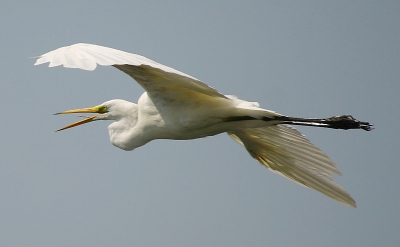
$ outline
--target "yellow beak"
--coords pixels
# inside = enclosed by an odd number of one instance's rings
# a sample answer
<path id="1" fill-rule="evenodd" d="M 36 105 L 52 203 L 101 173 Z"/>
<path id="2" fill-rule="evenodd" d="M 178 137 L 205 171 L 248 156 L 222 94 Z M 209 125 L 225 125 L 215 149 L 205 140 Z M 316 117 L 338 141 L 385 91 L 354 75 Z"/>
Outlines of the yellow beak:
<path id="1" fill-rule="evenodd" d="M 102 114 L 107 112 L 107 107 L 103 105 L 99 105 L 101 106 L 97 106 L 88 108 L 77 109 L 64 111 L 63 112 L 55 113 L 54 115 L 64 114 L 81 113 L 99 113 L 99 114 L 89 117 L 66 126 L 57 130 L 56 132 L 60 131 L 77 126 L 87 123 L 88 123 L 95 120 L 95 118 Z"/>

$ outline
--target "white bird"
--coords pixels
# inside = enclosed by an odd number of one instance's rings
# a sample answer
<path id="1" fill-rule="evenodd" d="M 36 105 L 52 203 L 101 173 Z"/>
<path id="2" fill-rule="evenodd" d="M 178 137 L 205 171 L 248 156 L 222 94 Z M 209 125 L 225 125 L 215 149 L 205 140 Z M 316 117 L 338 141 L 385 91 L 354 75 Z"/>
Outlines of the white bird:
<path id="1" fill-rule="evenodd" d="M 81 43 L 60 48 L 40 56 L 34 65 L 49 63 L 49 67 L 62 65 L 68 68 L 77 68 L 85 70 L 93 70 L 99 65 L 112 66 L 126 73 L 138 82 L 145 90 L 136 104 L 120 99 L 111 100 L 94 107 L 64 111 L 56 114 L 85 113 L 97 113 L 97 114 L 59 129 L 59 131 L 93 121 L 100 120 L 115 120 L 108 128 L 111 143 L 124 150 L 132 150 L 156 139 L 165 139 L 184 140 L 216 135 L 225 132 L 237 142 L 246 148 L 250 155 L 270 170 L 304 186 L 314 189 L 346 205 L 356 207 L 355 201 L 345 190 L 333 181 L 333 174 L 341 175 L 339 170 L 327 155 L 314 145 L 295 129 L 289 125 L 302 125 L 341 129 L 357 129 L 372 130 L 371 125 L 366 122 L 361 122 L 348 115 L 339 116 L 325 119 L 309 119 L 288 117 L 272 111 L 260 108 L 258 103 L 241 100 L 233 96 L 224 95 L 195 78 L 176 70 L 141 56 L 102 46 Z"/>

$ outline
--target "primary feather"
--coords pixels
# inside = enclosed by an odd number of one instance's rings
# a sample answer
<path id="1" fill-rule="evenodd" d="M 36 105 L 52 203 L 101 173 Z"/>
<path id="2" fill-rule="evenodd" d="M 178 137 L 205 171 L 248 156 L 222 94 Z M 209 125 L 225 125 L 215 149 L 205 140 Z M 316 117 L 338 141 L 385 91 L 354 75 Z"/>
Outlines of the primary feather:
<path id="1" fill-rule="evenodd" d="M 346 191 L 332 180 L 334 174 L 341 175 L 339 170 L 327 155 L 305 138 L 302 134 L 292 127 L 283 125 L 277 125 L 261 128 L 251 128 L 232 131 L 228 133 L 234 140 L 246 148 L 250 155 L 267 168 L 293 181 L 305 186 L 316 190 L 346 205 L 355 206 L 355 202 Z"/>

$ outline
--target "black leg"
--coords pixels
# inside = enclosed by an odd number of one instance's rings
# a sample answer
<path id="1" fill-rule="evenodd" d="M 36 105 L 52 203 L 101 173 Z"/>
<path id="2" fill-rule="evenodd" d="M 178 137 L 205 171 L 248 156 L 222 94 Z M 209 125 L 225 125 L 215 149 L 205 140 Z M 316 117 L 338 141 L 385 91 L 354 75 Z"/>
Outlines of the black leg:
<path id="1" fill-rule="evenodd" d="M 340 116 L 336 116 L 328 118 L 297 118 L 284 116 L 280 116 L 272 118 L 263 118 L 264 121 L 283 121 L 278 124 L 286 124 L 297 125 L 310 126 L 319 127 L 348 130 L 349 129 L 362 129 L 368 131 L 372 130 L 372 124 L 366 122 L 362 122 L 354 118 L 350 115 L 342 115 Z"/>

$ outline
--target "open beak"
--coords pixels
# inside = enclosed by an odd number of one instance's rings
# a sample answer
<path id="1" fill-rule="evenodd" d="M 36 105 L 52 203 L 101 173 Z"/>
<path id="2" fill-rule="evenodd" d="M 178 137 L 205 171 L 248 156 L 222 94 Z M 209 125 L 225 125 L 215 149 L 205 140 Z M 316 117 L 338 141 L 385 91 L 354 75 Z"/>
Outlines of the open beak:
<path id="1" fill-rule="evenodd" d="M 106 110 L 105 106 L 94 106 L 96 107 L 78 109 L 63 111 L 64 112 L 55 113 L 54 115 L 64 114 L 81 113 L 100 113 L 93 116 L 87 117 L 84 119 L 71 124 L 57 130 L 56 132 L 60 131 L 77 126 L 94 121 L 98 116 L 106 112 Z"/>

